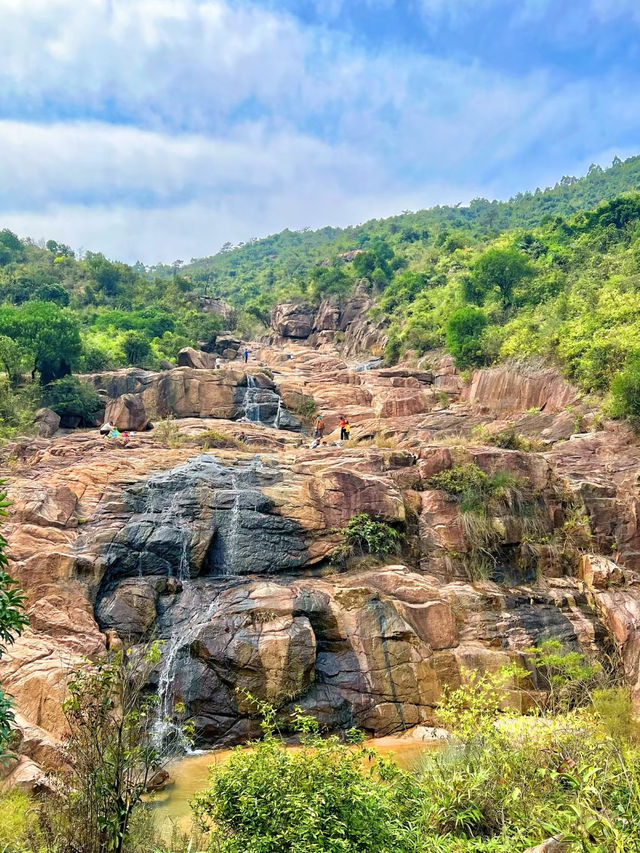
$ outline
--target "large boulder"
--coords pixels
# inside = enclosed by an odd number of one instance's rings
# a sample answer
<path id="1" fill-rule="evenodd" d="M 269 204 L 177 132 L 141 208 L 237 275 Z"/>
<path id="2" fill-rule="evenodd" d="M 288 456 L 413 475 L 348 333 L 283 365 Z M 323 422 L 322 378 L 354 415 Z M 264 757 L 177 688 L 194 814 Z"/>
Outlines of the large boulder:
<path id="1" fill-rule="evenodd" d="M 272 308 L 270 320 L 272 327 L 277 334 L 285 338 L 300 339 L 308 338 L 314 330 L 316 313 L 314 306 L 298 303 L 283 303 Z"/>
<path id="2" fill-rule="evenodd" d="M 216 356 L 208 353 L 201 350 L 197 350 L 191 347 L 185 347 L 179 351 L 177 360 L 180 367 L 188 367 L 198 369 L 215 369 Z"/>
<path id="3" fill-rule="evenodd" d="M 105 420 L 115 426 L 122 431 L 144 431 L 150 422 L 141 396 L 137 394 L 127 393 L 108 402 L 105 413 Z"/>
<path id="4" fill-rule="evenodd" d="M 59 415 L 49 408 L 41 408 L 35 413 L 33 422 L 35 434 L 40 437 L 48 438 L 54 435 L 60 426 L 61 419 Z"/>

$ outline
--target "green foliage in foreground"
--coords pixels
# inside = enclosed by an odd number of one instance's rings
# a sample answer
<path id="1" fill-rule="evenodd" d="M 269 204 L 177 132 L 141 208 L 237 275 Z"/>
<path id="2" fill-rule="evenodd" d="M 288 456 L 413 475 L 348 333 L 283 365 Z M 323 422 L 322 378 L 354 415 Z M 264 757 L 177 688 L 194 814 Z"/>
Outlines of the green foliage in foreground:
<path id="1" fill-rule="evenodd" d="M 298 713 L 293 722 L 302 742 L 299 751 L 287 750 L 276 734 L 274 710 L 262 705 L 264 738 L 249 752 L 239 747 L 226 764 L 212 768 L 211 788 L 197 796 L 194 805 L 195 814 L 205 823 L 214 821 L 210 849 L 227 853 L 273 853 L 277 851 L 305 851 L 316 853 L 332 851 L 381 853 L 414 849 L 415 843 L 410 811 L 414 801 L 412 780 L 401 773 L 395 765 L 365 748 L 341 743 L 337 737 L 321 738 L 316 721 Z"/>
<path id="2" fill-rule="evenodd" d="M 589 695 L 571 687 L 575 676 L 583 683 L 590 663 L 576 652 L 563 653 L 554 647 L 540 652 L 541 659 L 553 656 L 557 680 L 584 703 L 572 712 L 519 716 L 505 703 L 514 680 L 528 675 L 514 667 L 495 674 L 467 673 L 464 686 L 445 692 L 437 717 L 455 736 L 443 749 L 425 752 L 413 772 L 403 771 L 371 750 L 319 736 L 316 722 L 297 711 L 294 720 L 302 746 L 293 752 L 276 735 L 276 714 L 272 707 L 260 703 L 265 737 L 249 751 L 238 748 L 228 763 L 213 766 L 210 787 L 195 798 L 194 809 L 203 826 L 212 827 L 209 850 L 221 853 L 293 853 L 299 851 L 398 851 L 412 853 L 516 853 L 553 835 L 563 837 L 572 853 L 638 853 L 640 849 L 640 754 L 634 744 L 628 691 L 621 688 L 598 690 Z"/>
<path id="3" fill-rule="evenodd" d="M 72 376 L 56 380 L 45 387 L 42 396 L 42 404 L 56 412 L 60 417 L 73 421 L 77 420 L 81 426 L 90 426 L 95 425 L 96 416 L 101 408 L 101 402 L 95 387 Z"/>

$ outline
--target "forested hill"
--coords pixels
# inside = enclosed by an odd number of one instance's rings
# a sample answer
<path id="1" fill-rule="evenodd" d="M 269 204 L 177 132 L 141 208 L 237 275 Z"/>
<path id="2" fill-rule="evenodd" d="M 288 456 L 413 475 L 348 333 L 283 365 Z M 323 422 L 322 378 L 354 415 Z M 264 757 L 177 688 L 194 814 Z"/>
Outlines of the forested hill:
<path id="1" fill-rule="evenodd" d="M 358 226 L 342 228 L 327 227 L 316 230 L 295 231 L 285 230 L 277 234 L 233 247 L 228 243 L 215 255 L 194 260 L 183 268 L 182 272 L 209 293 L 227 298 L 250 309 L 263 318 L 268 307 L 292 289 L 304 292 L 310 269 L 325 259 L 363 246 L 370 240 L 382 237 L 399 255 L 405 255 L 413 267 L 420 259 L 421 249 L 436 245 L 450 236 L 454 242 L 462 237 L 455 232 L 464 232 L 466 240 L 480 240 L 512 228 L 529 228 L 544 224 L 548 217 L 568 217 L 576 212 L 595 208 L 601 201 L 613 199 L 623 193 L 640 189 L 640 154 L 623 161 L 616 157 L 610 167 L 605 170 L 594 163 L 584 177 L 565 176 L 552 188 L 519 193 L 508 202 L 474 199 L 469 206 L 439 206 L 415 212 L 406 212 L 386 219 L 370 220 Z M 160 265 L 153 270 L 161 276 L 172 275 L 172 268 Z"/>
<path id="2" fill-rule="evenodd" d="M 95 252 L 78 258 L 69 247 L 52 240 L 41 246 L 0 229 L 0 360 L 5 378 L 0 380 L 0 436 L 22 428 L 39 404 L 90 414 L 95 401 L 84 397 L 86 391 L 67 379 L 69 372 L 93 372 L 128 365 L 157 368 L 174 361 L 180 348 L 211 340 L 224 327 L 247 339 L 264 333 L 274 303 L 295 300 L 317 303 L 326 298 L 345 299 L 355 292 L 371 296 L 371 316 L 385 325 L 389 363 L 410 352 L 414 358 L 445 345 L 462 368 L 487 365 L 504 359 L 537 357 L 558 364 L 566 376 L 590 393 L 625 392 L 635 403 L 620 412 L 640 413 L 640 162 L 640 155 L 602 170 L 594 166 L 582 180 L 564 178 L 555 188 L 502 202 L 475 201 L 467 208 L 443 207 L 369 222 L 352 228 L 299 232 L 286 231 L 184 266 L 146 268 L 114 262 Z M 232 304 L 204 300 L 203 296 L 222 298 Z"/>

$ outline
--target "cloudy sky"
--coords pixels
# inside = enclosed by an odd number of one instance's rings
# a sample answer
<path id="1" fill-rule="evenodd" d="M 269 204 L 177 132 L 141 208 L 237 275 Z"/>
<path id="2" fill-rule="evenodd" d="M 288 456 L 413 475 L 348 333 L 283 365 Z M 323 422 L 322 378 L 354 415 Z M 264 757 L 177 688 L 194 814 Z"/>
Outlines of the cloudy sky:
<path id="1" fill-rule="evenodd" d="M 227 240 L 235 242 L 289 228 L 347 224 L 439 203 L 465 202 L 478 195 L 505 198 L 520 190 L 551 184 L 564 174 L 583 174 L 590 164 L 640 152 L 640 0 L 0 0 L 0 225 L 34 238 L 53 238 L 124 260 L 152 263 L 212 254 Z"/>

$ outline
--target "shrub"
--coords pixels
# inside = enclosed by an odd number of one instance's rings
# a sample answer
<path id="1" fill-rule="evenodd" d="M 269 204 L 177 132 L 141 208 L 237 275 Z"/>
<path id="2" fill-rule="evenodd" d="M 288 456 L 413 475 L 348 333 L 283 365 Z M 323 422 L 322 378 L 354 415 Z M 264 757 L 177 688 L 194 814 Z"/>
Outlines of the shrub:
<path id="1" fill-rule="evenodd" d="M 337 736 L 321 738 L 317 722 L 299 711 L 294 716 L 293 725 L 300 738 L 301 748 L 291 752 L 276 735 L 275 710 L 261 702 L 264 738 L 249 751 L 237 748 L 227 763 L 212 766 L 210 788 L 196 796 L 194 810 L 199 819 L 212 828 L 210 849 L 226 853 L 267 853 L 271 851 L 317 853 L 340 851 L 344 853 L 406 853 L 417 849 L 411 825 L 411 811 L 416 808 L 415 787 L 410 778 L 389 761 L 382 758 L 373 750 L 357 745 L 358 735 L 351 731 L 348 743 L 341 743 Z"/>
<path id="2" fill-rule="evenodd" d="M 401 538 L 399 532 L 381 519 L 373 517 L 366 513 L 361 513 L 351 518 L 346 527 L 333 530 L 344 537 L 343 543 L 335 549 L 332 558 L 335 562 L 343 562 L 351 556 L 363 556 L 369 554 L 381 560 L 386 559 L 390 554 L 399 552 Z"/>
<path id="3" fill-rule="evenodd" d="M 28 849 L 27 845 L 30 839 L 36 835 L 34 808 L 34 802 L 28 794 L 17 789 L 0 794 L 0 850 L 4 853 L 22 853 Z"/>
<path id="4" fill-rule="evenodd" d="M 470 492 L 485 492 L 487 488 L 488 478 L 486 474 L 474 464 L 455 465 L 432 476 L 427 483 L 430 488 L 443 490 L 449 494 L 458 497 Z"/>
<path id="5" fill-rule="evenodd" d="M 95 425 L 96 417 L 102 406 L 99 395 L 94 387 L 88 383 L 80 381 L 76 376 L 68 376 L 52 382 L 44 388 L 42 396 L 42 404 L 56 412 L 61 418 L 63 422 L 70 422 L 79 421 L 80 425 L 87 426 Z"/>
<path id="6" fill-rule="evenodd" d="M 482 334 L 487 324 L 487 319 L 484 313 L 478 308 L 467 306 L 456 310 L 450 315 L 446 329 L 446 344 L 449 351 L 454 358 L 458 367 L 465 368 L 474 365 L 481 365 L 484 361 L 482 346 Z"/>
<path id="7" fill-rule="evenodd" d="M 611 385 L 612 399 L 612 414 L 616 417 L 627 417 L 640 424 L 640 355 L 630 360 L 625 369 L 614 378 Z"/>
<path id="8" fill-rule="evenodd" d="M 525 650 L 530 654 L 538 675 L 542 680 L 542 686 L 547 692 L 545 703 L 545 710 L 553 715 L 592 703 L 593 691 L 604 684 L 605 679 L 602 667 L 598 662 L 589 660 L 581 651 L 565 649 L 558 640 L 546 639 L 538 645 Z"/>
<path id="9" fill-rule="evenodd" d="M 528 438 L 517 432 L 514 424 L 510 424 L 498 432 L 492 432 L 483 425 L 479 425 L 472 430 L 472 434 L 484 443 L 504 449 L 518 450 L 528 452 L 540 449 L 541 442 Z"/>
<path id="10" fill-rule="evenodd" d="M 541 719 L 503 714 L 512 678 L 526 674 L 512 667 L 493 674 L 465 673 L 466 683 L 458 689 L 446 691 L 437 711 L 437 720 L 447 725 L 457 736 L 443 752 L 425 755 L 421 775 L 424 830 L 428 834 L 444 835 L 446 842 L 441 848 L 434 845 L 433 851 L 516 851 L 541 842 L 546 836 L 559 835 L 577 851 L 639 851 L 640 777 L 637 753 L 624 741 L 616 743 L 604 733 L 597 717 L 585 711 Z M 568 672 L 574 668 L 570 658 L 566 659 Z"/>
<path id="11" fill-rule="evenodd" d="M 213 429 L 209 429 L 199 434 L 196 439 L 198 443 L 201 443 L 204 449 L 212 448 L 217 449 L 245 449 L 244 443 L 234 436 Z"/>
<path id="12" fill-rule="evenodd" d="M 170 415 L 160 420 L 154 425 L 153 434 L 153 438 L 156 442 L 170 446 L 172 448 L 178 447 L 182 442 L 183 438 L 180 433 L 180 429 L 178 423 L 174 420 L 172 415 Z"/>
<path id="13" fill-rule="evenodd" d="M 43 800 L 38 813 L 39 823 L 47 842 L 46 853 L 108 853 L 136 853 L 132 837 L 132 828 L 141 821 L 150 830 L 143 798 L 153 775 L 163 770 L 172 753 L 159 738 L 154 737 L 153 723 L 156 718 L 157 695 L 148 693 L 149 678 L 160 662 L 159 647 L 154 644 L 144 648 L 118 652 L 95 663 L 78 666 L 71 673 L 68 685 L 68 696 L 63 705 L 68 731 L 65 747 L 66 759 L 63 767 L 50 781 L 60 795 Z M 185 734 L 178 725 L 174 738 L 181 741 Z"/>
<path id="14" fill-rule="evenodd" d="M 541 538 L 546 532 L 546 523 L 538 500 L 531 492 L 528 482 L 519 482 L 509 471 L 498 471 L 489 476 L 473 463 L 463 465 L 456 465 L 433 476 L 426 483 L 427 488 L 442 489 L 459 503 L 468 553 L 465 559 L 472 577 L 489 578 L 497 564 L 503 541 L 504 519 L 509 518 L 519 526 L 521 539 Z"/>

